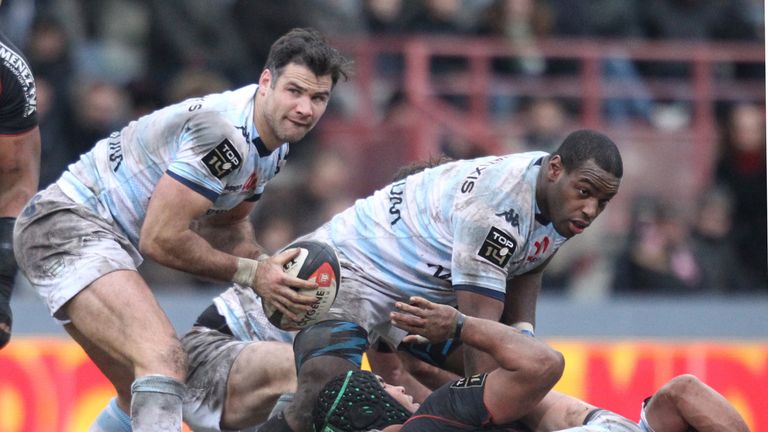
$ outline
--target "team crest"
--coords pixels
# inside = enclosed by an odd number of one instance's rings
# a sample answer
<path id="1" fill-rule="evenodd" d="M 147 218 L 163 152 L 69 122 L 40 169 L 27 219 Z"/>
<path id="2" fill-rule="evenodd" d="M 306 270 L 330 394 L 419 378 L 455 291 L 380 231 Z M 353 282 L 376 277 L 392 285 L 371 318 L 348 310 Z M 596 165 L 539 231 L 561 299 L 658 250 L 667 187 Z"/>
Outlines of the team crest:
<path id="1" fill-rule="evenodd" d="M 202 160 L 211 174 L 220 179 L 229 174 L 239 167 L 242 162 L 242 158 L 232 143 L 228 139 L 224 139 L 220 144 L 204 156 Z"/>
<path id="2" fill-rule="evenodd" d="M 502 231 L 495 227 L 491 227 L 489 232 L 478 253 L 479 256 L 499 267 L 504 268 L 509 261 L 516 250 L 517 246 L 516 240 Z"/>

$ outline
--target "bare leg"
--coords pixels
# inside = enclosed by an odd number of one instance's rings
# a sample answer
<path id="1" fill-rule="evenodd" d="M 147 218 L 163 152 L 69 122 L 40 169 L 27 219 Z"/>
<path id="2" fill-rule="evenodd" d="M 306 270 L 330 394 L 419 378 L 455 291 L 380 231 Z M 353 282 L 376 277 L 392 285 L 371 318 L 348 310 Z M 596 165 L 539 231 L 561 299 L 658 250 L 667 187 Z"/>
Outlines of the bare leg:
<path id="1" fill-rule="evenodd" d="M 273 342 L 257 342 L 250 345 L 243 350 L 235 361 L 229 374 L 227 385 L 227 395 L 223 412 L 221 426 L 226 429 L 240 429 L 260 423 L 266 420 L 273 406 L 281 394 L 296 391 L 296 375 L 292 345 L 287 343 Z"/>
<path id="2" fill-rule="evenodd" d="M 160 380 L 172 382 L 169 386 L 151 387 L 139 386 L 139 391 L 149 394 L 149 398 L 165 398 L 166 391 L 177 392 L 176 382 L 183 387 L 186 371 L 186 357 L 172 325 L 156 301 L 143 279 L 135 271 L 116 271 L 105 275 L 95 281 L 66 304 L 65 311 L 73 322 L 65 328 L 83 348 L 116 388 L 120 407 L 128 412 L 131 401 L 131 383 L 150 375 L 164 377 Z M 181 423 L 180 414 L 181 394 L 173 397 L 172 417 L 176 416 L 176 399 L 178 399 L 179 427 Z M 160 408 L 168 404 L 155 404 Z"/>

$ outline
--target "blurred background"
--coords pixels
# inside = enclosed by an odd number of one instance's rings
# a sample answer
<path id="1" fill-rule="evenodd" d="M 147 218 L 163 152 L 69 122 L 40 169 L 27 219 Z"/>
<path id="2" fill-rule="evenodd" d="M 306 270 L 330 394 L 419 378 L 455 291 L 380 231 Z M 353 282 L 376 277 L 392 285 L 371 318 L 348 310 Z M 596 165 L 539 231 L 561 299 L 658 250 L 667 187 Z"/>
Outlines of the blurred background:
<path id="1" fill-rule="evenodd" d="M 271 182 L 252 219 L 260 243 L 273 252 L 387 182 L 400 165 L 445 154 L 457 158 L 533 150 L 552 151 L 571 130 L 586 127 L 603 131 L 620 146 L 626 170 L 620 192 L 594 226 L 562 248 L 547 271 L 538 314 L 537 334 L 565 341 L 582 340 L 566 358 L 578 358 L 583 350 L 616 363 L 619 387 L 660 381 L 674 372 L 694 371 L 710 382 L 721 380 L 736 386 L 732 396 L 748 414 L 755 430 L 768 430 L 768 267 L 766 226 L 765 3 L 757 0 L 18 0 L 5 0 L 0 8 L 0 28 L 25 53 L 36 76 L 43 148 L 41 187 L 45 187 L 95 142 L 131 120 L 173 102 L 256 82 L 272 41 L 293 27 L 316 26 L 356 63 L 353 80 L 337 85 L 328 111 L 310 136 L 291 148 L 291 159 L 284 172 Z M 140 268 L 181 333 L 223 286 L 147 263 Z M 16 346 L 43 337 L 65 335 L 21 279 L 14 298 Z M 0 415 L 0 430 L 37 430 L 22 419 L 4 423 Z M 598 399 L 606 396 L 581 382 L 568 390 Z M 733 364 L 715 367 L 725 355 L 748 371 L 732 380 Z M 649 351 L 656 368 L 650 381 L 640 364 Z M 596 376 L 586 368 L 573 374 L 588 382 Z M 628 361 L 622 343 L 633 343 Z M 591 344 L 616 341 L 608 348 Z"/>

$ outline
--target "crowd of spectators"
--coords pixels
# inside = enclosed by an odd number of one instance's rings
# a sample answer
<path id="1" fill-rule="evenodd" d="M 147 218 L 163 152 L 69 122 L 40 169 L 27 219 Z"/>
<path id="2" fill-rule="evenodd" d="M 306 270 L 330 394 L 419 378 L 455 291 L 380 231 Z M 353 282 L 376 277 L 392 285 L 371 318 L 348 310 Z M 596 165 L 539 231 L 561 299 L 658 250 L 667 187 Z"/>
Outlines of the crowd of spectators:
<path id="1" fill-rule="evenodd" d="M 0 8 L 0 27 L 25 53 L 36 76 L 43 152 L 40 187 L 48 186 L 73 161 L 97 141 L 130 120 L 169 103 L 254 82 L 274 38 L 293 27 L 314 26 L 333 38 L 442 35 L 505 39 L 523 54 L 493 60 L 493 79 L 567 74 L 577 66 L 570 61 L 549 59 L 537 50 L 537 41 L 548 38 L 626 40 L 764 41 L 764 2 L 757 0 L 600 0 L 581 2 L 563 0 L 207 0 L 5 0 Z M 632 221 L 607 258 L 584 254 L 565 263 L 549 277 L 552 286 L 570 290 L 582 284 L 601 284 L 612 293 L 692 293 L 767 292 L 765 102 L 761 99 L 718 105 L 720 137 L 716 174 L 695 208 L 679 209 L 659 196 L 632 196 Z M 272 252 L 298 234 L 306 232 L 369 190 L 361 190 L 345 165 L 355 162 L 344 151 L 312 135 L 292 149 L 291 175 L 278 176 L 253 219 L 261 240 Z M 514 116 L 526 130 L 509 138 L 506 148 L 517 150 L 552 150 L 577 122 L 569 101 L 546 97 L 532 98 L 499 93 L 492 98 L 491 112 L 502 117 Z M 671 94 L 668 100 L 652 100 L 644 84 L 644 77 L 689 74 L 690 64 L 634 62 L 618 53 L 600 66 L 603 76 L 622 78 L 633 91 L 633 98 L 607 101 L 603 107 L 609 120 L 620 123 L 628 119 L 646 121 L 649 128 L 664 126 L 653 121 L 661 108 L 691 109 Z M 414 127 L 414 120 L 397 84 L 380 95 L 382 127 Z M 384 82 L 398 82 L 405 66 L 401 55 L 389 54 L 379 57 L 375 72 Z M 454 158 L 482 155 L 485 150 L 448 133 L 441 150 Z M 764 65 L 736 64 L 722 72 L 747 79 L 764 79 Z M 154 269 L 159 286 L 176 282 L 206 287 L 206 282 L 186 279 L 181 274 Z M 443 72 L 465 67 L 465 58 L 435 58 L 430 67 Z M 393 150 L 392 134 L 370 148 L 384 155 L 404 150 Z M 326 115 L 344 112 L 344 89 Z"/>

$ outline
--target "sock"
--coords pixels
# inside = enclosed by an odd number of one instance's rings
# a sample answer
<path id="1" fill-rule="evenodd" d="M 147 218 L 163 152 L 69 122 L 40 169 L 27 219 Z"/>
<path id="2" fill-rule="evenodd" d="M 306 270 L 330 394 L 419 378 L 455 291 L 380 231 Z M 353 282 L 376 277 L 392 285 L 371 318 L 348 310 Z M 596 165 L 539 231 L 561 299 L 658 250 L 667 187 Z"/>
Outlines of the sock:
<path id="1" fill-rule="evenodd" d="M 130 416 L 121 409 L 117 403 L 117 397 L 113 397 L 109 402 L 106 407 L 102 410 L 89 430 L 89 432 L 132 432 Z"/>
<path id="2" fill-rule="evenodd" d="M 280 411 L 275 415 L 269 418 L 258 430 L 258 432 L 293 432 L 293 431 L 288 424 L 282 411 Z"/>
<path id="3" fill-rule="evenodd" d="M 182 402 L 185 389 L 184 384 L 172 378 L 161 375 L 148 375 L 136 379 L 133 383 L 131 389 L 132 393 L 131 416 L 133 431 L 138 432 L 181 432 L 182 418 Z"/>

